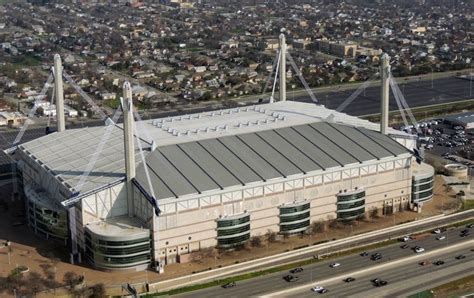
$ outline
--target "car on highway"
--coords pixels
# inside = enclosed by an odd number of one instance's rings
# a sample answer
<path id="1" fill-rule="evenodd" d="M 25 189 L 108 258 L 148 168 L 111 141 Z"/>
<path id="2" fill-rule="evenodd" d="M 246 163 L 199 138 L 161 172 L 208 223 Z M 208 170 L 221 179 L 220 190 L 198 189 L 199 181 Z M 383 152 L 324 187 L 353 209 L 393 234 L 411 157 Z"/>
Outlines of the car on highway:
<path id="1" fill-rule="evenodd" d="M 342 264 L 338 263 L 333 263 L 329 265 L 331 268 L 335 268 L 340 266 Z"/>
<path id="2" fill-rule="evenodd" d="M 369 255 L 370 254 L 366 251 L 363 252 L 359 255 L 362 256 L 364 257 Z"/>
<path id="3" fill-rule="evenodd" d="M 400 246 L 400 248 L 405 249 L 409 247 L 407 244 L 403 244 L 405 245 Z"/>
<path id="4" fill-rule="evenodd" d="M 464 259 L 467 257 L 464 255 L 459 255 L 455 257 L 455 258 L 459 260 Z"/>
<path id="5" fill-rule="evenodd" d="M 315 286 L 311 288 L 311 291 L 315 292 L 319 292 L 320 290 L 325 289 L 321 286 Z"/>
<path id="6" fill-rule="evenodd" d="M 231 282 L 227 283 L 221 286 L 224 288 L 231 288 L 236 286 L 236 283 L 234 282 Z"/>
<path id="7" fill-rule="evenodd" d="M 344 282 L 349 283 L 355 281 L 355 278 L 351 277 L 347 277 L 349 278 L 344 279 Z"/>
<path id="8" fill-rule="evenodd" d="M 435 262 L 432 264 L 439 266 L 439 265 L 443 265 L 445 262 L 441 260 L 439 260 Z"/>
<path id="9" fill-rule="evenodd" d="M 408 236 L 404 236 L 401 240 L 404 242 L 405 242 L 409 241 L 413 239 L 410 235 L 406 235 Z"/>
<path id="10" fill-rule="evenodd" d="M 442 240 L 446 239 L 446 236 L 443 235 L 441 236 L 436 237 L 437 240 Z"/>
<path id="11" fill-rule="evenodd" d="M 377 287 L 384 286 L 388 284 L 388 282 L 384 280 L 377 278 L 376 278 L 372 280 L 373 285 Z"/>
<path id="12" fill-rule="evenodd" d="M 299 277 L 297 276 L 291 275 L 287 275 L 283 277 L 284 280 L 288 282 L 295 282 L 299 280 Z"/>
<path id="13" fill-rule="evenodd" d="M 473 228 L 474 228 L 474 224 L 469 224 L 465 227 L 470 229 Z"/>
<path id="14" fill-rule="evenodd" d="M 299 267 L 295 268 L 289 271 L 289 272 L 293 274 L 295 273 L 299 273 L 303 271 L 303 268 Z"/>
<path id="15" fill-rule="evenodd" d="M 327 293 L 329 290 L 325 288 L 322 289 L 318 292 L 321 294 Z"/>
<path id="16" fill-rule="evenodd" d="M 422 247 L 418 246 L 417 245 L 414 249 L 416 253 L 421 253 L 425 251 L 426 250 Z"/>
<path id="17" fill-rule="evenodd" d="M 432 233 L 436 234 L 440 234 L 441 233 L 441 229 L 438 228 L 432 231 L 434 232 Z"/>
<path id="18" fill-rule="evenodd" d="M 469 230 L 465 230 L 467 229 L 463 230 L 462 229 L 460 236 L 462 237 L 466 237 L 470 235 Z"/>

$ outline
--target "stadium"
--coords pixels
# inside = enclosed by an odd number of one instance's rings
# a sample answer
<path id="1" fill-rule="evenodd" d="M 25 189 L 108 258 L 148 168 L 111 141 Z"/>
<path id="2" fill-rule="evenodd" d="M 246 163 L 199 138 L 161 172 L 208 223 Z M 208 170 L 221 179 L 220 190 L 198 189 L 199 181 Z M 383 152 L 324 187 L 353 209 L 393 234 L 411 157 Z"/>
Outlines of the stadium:
<path id="1" fill-rule="evenodd" d="M 188 260 L 192 253 L 211 246 L 227 249 L 243 244 L 253 236 L 273 231 L 282 235 L 304 233 L 313 221 L 336 219 L 343 221 L 364 217 L 375 207 L 385 214 L 419 208 L 420 202 L 431 199 L 434 171 L 430 166 L 416 164 L 413 151 L 416 146 L 416 137 L 388 127 L 385 122 L 377 124 L 315 104 L 286 101 L 282 95 L 278 101 L 251 106 L 134 122 L 130 85 L 125 83 L 123 104 L 124 124 L 109 122 L 106 126 L 66 130 L 60 129 L 56 132 L 18 146 L 15 153 L 30 227 L 50 240 L 57 239 L 71 248 L 71 262 L 88 262 L 97 268 L 109 270 L 141 270 L 151 267 L 161 272 L 164 265 Z"/>

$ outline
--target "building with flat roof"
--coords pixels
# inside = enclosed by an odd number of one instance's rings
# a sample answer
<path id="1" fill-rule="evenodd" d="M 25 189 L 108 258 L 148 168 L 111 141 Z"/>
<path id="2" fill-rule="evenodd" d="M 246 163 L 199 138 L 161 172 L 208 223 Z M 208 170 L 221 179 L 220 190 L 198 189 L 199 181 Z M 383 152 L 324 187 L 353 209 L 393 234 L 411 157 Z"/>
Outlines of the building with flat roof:
<path id="1" fill-rule="evenodd" d="M 448 116 L 444 118 L 444 122 L 450 125 L 455 126 L 461 126 L 465 129 L 474 129 L 474 112 L 468 112 L 464 113 L 453 115 Z"/>
<path id="2" fill-rule="evenodd" d="M 181 255 L 186 255 L 207 247 L 229 248 L 244 243 L 252 236 L 265 234 L 270 230 L 284 235 L 305 232 L 313 221 L 334 219 L 350 220 L 365 216 L 371 208 L 377 208 L 389 213 L 407 209 L 414 203 L 412 196 L 413 177 L 411 148 L 416 145 L 413 136 L 389 128 L 387 136 L 379 133 L 377 124 L 314 104 L 285 101 L 252 106 L 135 122 L 139 136 L 134 136 L 135 148 L 143 148 L 144 163 L 139 150 L 134 150 L 136 175 L 133 181 L 133 200 L 127 201 L 123 125 L 74 129 L 48 135 L 20 145 L 17 151 L 18 165 L 21 170 L 24 188 L 23 194 L 29 205 L 29 225 L 49 238 L 67 239 L 74 260 L 86 260 L 100 269 L 142 269 L 151 265 L 175 263 Z M 107 139 L 100 150 L 100 139 Z M 90 175 L 82 175 L 90 169 Z"/>

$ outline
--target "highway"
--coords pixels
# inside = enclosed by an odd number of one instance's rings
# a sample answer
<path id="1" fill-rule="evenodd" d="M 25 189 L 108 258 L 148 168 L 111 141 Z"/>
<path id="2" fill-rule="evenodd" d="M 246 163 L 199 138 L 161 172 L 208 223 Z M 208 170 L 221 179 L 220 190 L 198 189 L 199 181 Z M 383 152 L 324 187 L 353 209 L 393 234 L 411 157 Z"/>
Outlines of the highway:
<path id="1" fill-rule="evenodd" d="M 403 249 L 399 247 L 404 243 L 401 242 L 382 248 L 376 250 L 382 254 L 383 258 L 378 261 L 372 261 L 367 257 L 363 257 L 357 254 L 342 257 L 323 261 L 310 265 L 304 267 L 304 272 L 295 275 L 299 276 L 299 281 L 292 283 L 288 283 L 281 278 L 289 272 L 281 272 L 247 280 L 237 282 L 237 286 L 229 289 L 224 289 L 220 287 L 214 287 L 179 295 L 179 297 L 243 297 L 269 295 L 284 296 L 294 296 L 298 293 L 306 293 L 314 295 L 314 293 L 309 292 L 312 284 L 319 280 L 323 280 L 335 277 L 339 280 L 352 275 L 352 272 L 363 270 L 372 270 L 370 268 L 417 255 L 412 249 L 413 246 L 420 245 L 426 249 L 425 254 L 430 254 L 433 250 L 463 243 L 467 243 L 470 248 L 474 248 L 473 234 L 467 237 L 460 237 L 460 231 L 466 227 L 462 227 L 443 233 L 447 236 L 445 240 L 436 240 L 434 234 L 415 240 L 409 241 L 408 244 L 411 248 Z M 463 252 L 467 257 L 463 262 L 473 262 L 474 258 L 474 252 L 464 249 Z M 387 277 L 383 276 L 368 277 L 370 279 L 378 277 L 387 279 L 390 274 L 396 275 L 396 270 L 387 271 Z M 342 285 L 346 286 L 342 281 L 337 283 L 337 290 L 343 291 Z M 341 266 L 334 268 L 330 268 L 329 265 L 337 261 Z M 293 292 L 290 288 L 302 286 L 304 290 L 299 289 Z M 368 283 L 369 288 L 362 287 L 360 291 L 370 290 L 372 286 Z M 357 280 L 352 284 L 347 284 L 347 286 L 358 285 L 359 281 Z M 332 293 L 330 285 L 321 284 L 329 289 Z M 286 291 L 285 294 L 276 295 L 277 292 Z M 373 254 L 375 250 L 368 252 Z M 432 268 L 435 265 L 428 265 Z M 470 233 L 474 233 L 473 228 Z M 359 282 L 364 282 L 363 278 Z M 287 292 L 289 288 L 292 292 Z M 417 260 L 412 262 L 416 264 Z M 450 265 L 451 261 L 447 265 Z"/>
<path id="2" fill-rule="evenodd" d="M 401 296 L 405 297 L 410 293 L 416 293 L 426 289 L 430 289 L 440 284 L 442 284 L 454 279 L 458 279 L 471 274 L 474 266 L 474 253 L 467 246 L 460 248 L 453 248 L 448 251 L 432 254 L 429 258 L 425 258 L 421 255 L 414 261 L 410 260 L 378 269 L 364 274 L 351 274 L 356 280 L 350 283 L 346 283 L 340 279 L 336 281 L 321 285 L 330 291 L 324 296 L 337 297 L 396 297 Z M 312 297 L 316 294 L 310 291 L 310 286 L 320 285 L 316 282 L 303 290 L 295 292 L 291 294 L 299 297 Z M 379 278 L 388 282 L 388 285 L 383 287 L 375 287 L 371 281 L 375 278 Z M 427 259 L 433 262 L 440 260 L 446 262 L 439 266 L 432 264 L 421 266 L 419 263 Z M 455 257 L 461 254 L 466 255 L 465 259 L 459 260 Z"/>
<path id="3" fill-rule="evenodd" d="M 448 78 L 434 79 L 432 84 L 431 80 L 410 81 L 406 83 L 399 83 L 400 89 L 404 95 L 410 108 L 439 104 L 448 103 L 457 101 L 473 99 L 474 92 L 471 94 L 469 81 L 453 77 Z M 380 86 L 375 86 L 368 88 L 357 97 L 343 112 L 356 116 L 380 113 Z M 341 90 L 336 85 L 332 91 L 316 92 L 316 96 L 320 103 L 331 109 L 335 109 L 356 90 Z M 301 96 L 295 97 L 287 96 L 287 100 L 292 100 L 306 102 L 311 102 L 310 96 Z M 390 93 L 390 111 L 398 110 L 392 91 Z"/>

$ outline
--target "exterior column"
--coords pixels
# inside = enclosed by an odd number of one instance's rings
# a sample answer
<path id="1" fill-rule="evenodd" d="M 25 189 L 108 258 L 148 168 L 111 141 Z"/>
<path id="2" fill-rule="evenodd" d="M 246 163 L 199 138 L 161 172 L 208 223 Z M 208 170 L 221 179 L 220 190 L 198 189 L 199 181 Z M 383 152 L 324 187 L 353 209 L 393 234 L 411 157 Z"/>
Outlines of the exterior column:
<path id="1" fill-rule="evenodd" d="M 380 132 L 385 135 L 387 134 L 389 119 L 389 95 L 390 87 L 389 83 L 390 67 L 390 57 L 386 54 L 382 55 L 380 72 L 381 76 L 381 105 L 380 128 Z"/>
<path id="2" fill-rule="evenodd" d="M 121 104 L 123 112 L 124 118 L 124 141 L 125 157 L 126 179 L 127 200 L 128 210 L 129 217 L 133 217 L 134 213 L 133 196 L 133 190 L 132 179 L 135 178 L 135 160 L 134 137 L 133 105 L 132 100 L 132 92 L 131 87 L 128 81 L 123 84 L 123 99 Z"/>
<path id="3" fill-rule="evenodd" d="M 61 132 L 65 130 L 65 126 L 64 103 L 63 80 L 62 76 L 63 70 L 61 58 L 59 54 L 54 54 L 54 76 L 55 90 L 56 106 L 57 128 L 57 132 Z"/>
<path id="4" fill-rule="evenodd" d="M 279 100 L 282 101 L 286 101 L 286 50 L 287 52 L 286 45 L 285 34 L 280 34 L 279 38 L 280 56 L 279 77 Z"/>

